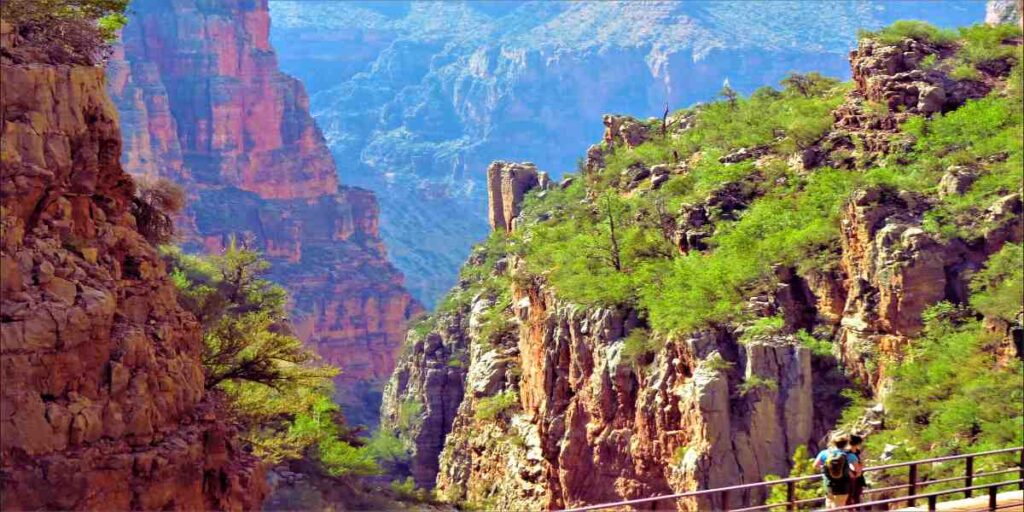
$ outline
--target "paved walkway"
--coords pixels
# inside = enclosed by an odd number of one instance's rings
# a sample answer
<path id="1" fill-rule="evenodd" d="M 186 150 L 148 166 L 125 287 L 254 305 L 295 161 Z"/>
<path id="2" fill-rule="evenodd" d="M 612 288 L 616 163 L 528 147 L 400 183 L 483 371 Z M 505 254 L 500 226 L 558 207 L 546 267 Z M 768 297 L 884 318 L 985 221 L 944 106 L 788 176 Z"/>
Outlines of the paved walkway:
<path id="1" fill-rule="evenodd" d="M 988 511 L 989 496 L 987 495 L 971 498 L 937 503 L 937 510 L 947 512 L 973 512 Z M 1005 492 L 997 495 L 997 503 L 1000 511 L 1024 511 L 1024 491 L 1018 490 L 1019 491 Z M 927 503 L 911 508 L 903 508 L 897 510 L 901 511 L 927 511 Z"/>

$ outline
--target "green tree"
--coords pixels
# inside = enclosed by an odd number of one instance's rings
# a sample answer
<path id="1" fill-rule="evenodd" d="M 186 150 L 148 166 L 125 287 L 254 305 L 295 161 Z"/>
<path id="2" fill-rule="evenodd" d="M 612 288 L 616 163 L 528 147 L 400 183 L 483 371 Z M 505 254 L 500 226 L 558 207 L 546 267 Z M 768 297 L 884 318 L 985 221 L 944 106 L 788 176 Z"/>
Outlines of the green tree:
<path id="1" fill-rule="evenodd" d="M 820 96 L 839 84 L 839 81 L 833 78 L 824 76 L 817 72 L 801 73 L 791 72 L 780 82 L 786 92 L 793 92 L 807 98 L 814 96 Z"/>
<path id="2" fill-rule="evenodd" d="M 183 303 L 204 326 L 204 348 L 202 358 L 206 374 L 206 387 L 213 388 L 225 381 L 247 381 L 274 387 L 305 385 L 315 386 L 336 374 L 337 370 L 318 363 L 319 357 L 290 332 L 286 308 L 288 295 L 280 286 L 262 278 L 270 264 L 258 253 L 240 246 L 236 238 L 232 238 L 222 254 L 201 258 L 183 255 L 179 250 L 166 253 L 171 262 L 172 276 L 178 286 Z"/>
<path id="3" fill-rule="evenodd" d="M 1024 312 L 1024 256 L 1024 244 L 1006 244 L 1001 250 L 990 257 L 983 270 L 977 273 L 971 281 L 971 305 L 980 312 L 989 317 L 1002 319 L 1007 322 L 1019 322 Z"/>
<path id="4" fill-rule="evenodd" d="M 789 478 L 816 475 L 820 472 L 814 468 L 813 459 L 806 445 L 799 445 L 795 450 L 792 456 L 792 467 Z M 797 500 L 801 500 L 824 497 L 824 489 L 820 479 L 812 479 L 805 481 L 798 482 L 795 487 L 795 496 Z M 788 502 L 787 493 L 787 486 L 781 484 L 772 487 L 766 503 L 771 504 L 779 504 Z M 767 475 L 765 479 L 769 481 L 781 479 L 775 475 Z M 819 502 L 818 506 L 810 506 L 804 505 L 801 509 L 816 509 L 821 506 Z"/>
<path id="5" fill-rule="evenodd" d="M 738 102 L 739 94 L 736 90 L 732 88 L 727 78 L 723 84 L 723 85 L 718 94 L 718 96 L 724 99 L 731 109 L 736 109 Z"/>
<path id="6" fill-rule="evenodd" d="M 393 462 L 404 457 L 404 450 L 380 435 L 366 442 L 349 429 L 333 398 L 332 378 L 338 369 L 325 364 L 290 331 L 286 309 L 287 295 L 283 288 L 263 278 L 269 266 L 260 254 L 232 238 L 222 254 L 205 257 L 185 254 L 176 248 L 164 248 L 164 255 L 171 269 L 172 278 L 179 290 L 179 301 L 200 321 L 204 329 L 203 361 L 207 388 L 225 394 L 231 414 L 241 427 L 241 434 L 256 456 L 273 463 L 307 457 L 317 462 L 325 474 L 334 476 L 375 474 L 381 471 L 378 460 Z"/>
<path id="7" fill-rule="evenodd" d="M 132 200 L 131 211 L 135 218 L 138 231 L 153 245 L 159 245 L 171 242 L 175 234 L 173 217 L 181 211 L 185 204 L 185 194 L 183 189 L 178 185 L 166 179 L 135 178 L 135 194 Z"/>

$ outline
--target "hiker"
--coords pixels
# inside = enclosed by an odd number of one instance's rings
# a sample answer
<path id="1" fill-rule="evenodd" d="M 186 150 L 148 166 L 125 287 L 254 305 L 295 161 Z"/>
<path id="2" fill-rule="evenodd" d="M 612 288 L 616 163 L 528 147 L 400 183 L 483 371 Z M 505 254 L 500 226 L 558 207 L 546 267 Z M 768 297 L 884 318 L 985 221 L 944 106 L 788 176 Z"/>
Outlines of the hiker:
<path id="1" fill-rule="evenodd" d="M 865 487 L 867 487 L 866 480 L 862 472 L 853 479 L 847 504 L 857 504 L 861 502 L 861 496 Z M 858 463 L 863 464 L 863 459 L 862 452 L 864 439 L 861 435 L 851 434 L 849 437 L 849 443 L 847 452 L 851 453 L 857 457 Z"/>
<path id="2" fill-rule="evenodd" d="M 826 509 L 837 508 L 846 505 L 854 479 L 860 475 L 861 466 L 857 455 L 846 451 L 849 444 L 849 436 L 845 434 L 838 434 L 832 438 L 831 447 L 820 452 L 815 459 L 814 468 L 822 471 L 826 492 Z"/>

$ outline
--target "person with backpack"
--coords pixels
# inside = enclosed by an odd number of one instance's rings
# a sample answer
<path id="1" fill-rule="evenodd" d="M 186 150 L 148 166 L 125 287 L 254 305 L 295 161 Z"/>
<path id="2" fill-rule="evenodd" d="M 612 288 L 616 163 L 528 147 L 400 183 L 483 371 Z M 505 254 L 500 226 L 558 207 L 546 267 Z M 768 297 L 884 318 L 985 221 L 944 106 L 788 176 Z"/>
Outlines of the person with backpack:
<path id="1" fill-rule="evenodd" d="M 866 479 L 862 473 L 856 476 L 853 480 L 847 504 L 851 505 L 860 503 L 863 491 L 867 486 Z M 851 434 L 849 437 L 849 443 L 847 452 L 851 453 L 857 457 L 859 463 L 863 464 L 863 457 L 862 452 L 864 439 L 861 435 Z"/>
<path id="2" fill-rule="evenodd" d="M 860 475 L 861 468 L 859 458 L 854 454 L 846 451 L 849 444 L 849 436 L 845 434 L 838 434 L 832 438 L 832 446 L 820 452 L 815 459 L 814 467 L 822 471 L 824 483 L 826 490 L 826 509 L 842 507 L 847 504 L 854 480 Z"/>

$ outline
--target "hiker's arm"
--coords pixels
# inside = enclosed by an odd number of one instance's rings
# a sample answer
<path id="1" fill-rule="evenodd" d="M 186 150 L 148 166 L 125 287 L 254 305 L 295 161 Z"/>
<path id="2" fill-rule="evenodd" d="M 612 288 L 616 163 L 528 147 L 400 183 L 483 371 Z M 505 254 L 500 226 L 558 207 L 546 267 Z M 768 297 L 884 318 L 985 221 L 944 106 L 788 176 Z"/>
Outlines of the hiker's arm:
<path id="1" fill-rule="evenodd" d="M 860 461 L 859 458 L 857 461 L 853 463 L 853 476 L 854 478 L 859 477 L 862 473 L 863 469 L 863 465 Z"/>
<path id="2" fill-rule="evenodd" d="M 814 469 L 819 470 L 822 468 L 823 464 L 821 458 L 822 457 L 816 457 L 814 460 Z"/>

